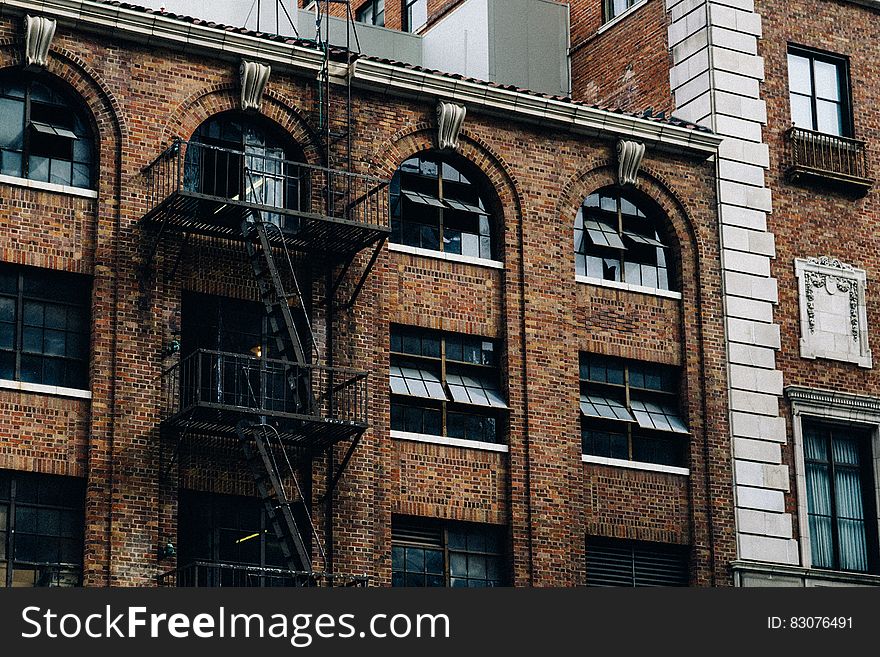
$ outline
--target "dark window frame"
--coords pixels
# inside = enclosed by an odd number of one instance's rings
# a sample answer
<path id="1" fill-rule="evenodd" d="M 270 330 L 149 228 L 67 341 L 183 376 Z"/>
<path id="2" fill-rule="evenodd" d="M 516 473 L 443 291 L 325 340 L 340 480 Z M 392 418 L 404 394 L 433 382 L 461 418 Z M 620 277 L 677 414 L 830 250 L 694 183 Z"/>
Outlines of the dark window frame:
<path id="1" fill-rule="evenodd" d="M 801 430 L 803 438 L 802 448 L 805 468 L 809 469 L 810 465 L 828 466 L 829 499 L 832 540 L 832 564 L 828 566 L 812 564 L 817 569 L 857 573 L 880 574 L 880 528 L 877 517 L 877 496 L 874 484 L 876 474 L 873 467 L 874 458 L 873 449 L 873 430 L 869 427 L 831 421 L 825 419 L 806 416 L 802 419 Z M 844 569 L 841 565 L 841 549 L 839 531 L 838 497 L 836 493 L 837 482 L 836 477 L 838 468 L 858 470 L 862 496 L 867 562 L 867 570 Z M 859 445 L 860 464 L 856 468 L 837 463 L 834 457 L 833 447 L 835 432 L 854 432 Z M 825 449 L 828 457 L 827 461 L 815 460 L 808 457 L 806 442 L 809 438 L 807 434 L 810 429 L 825 433 Z M 814 515 L 807 506 L 808 529 L 812 547 L 815 539 L 809 526 L 809 518 Z M 805 491 L 809 501 L 810 495 L 810 481 L 808 476 Z"/>
<path id="2" fill-rule="evenodd" d="M 678 292 L 678 271 L 676 255 L 672 248 L 673 238 L 669 233 L 660 210 L 654 206 L 630 195 L 617 187 L 604 187 L 593 192 L 584 199 L 576 214 L 574 230 L 575 275 L 613 282 L 617 282 L 652 290 Z M 602 260 L 602 276 L 590 273 L 592 259 Z M 638 281 L 630 281 L 628 272 L 629 267 L 638 268 Z M 656 284 L 645 284 L 644 277 L 646 272 L 654 272 Z M 615 203 L 614 211 L 601 206 L 606 199 Z M 652 248 L 655 262 L 646 261 Z M 601 238 L 603 244 L 593 239 L 591 232 Z M 641 253 L 643 257 L 627 256 L 630 252 L 636 254 Z M 624 211 L 624 205 L 632 206 L 632 211 Z M 595 199 L 596 205 L 587 205 Z M 598 228 L 591 228 L 590 224 L 596 224 Z"/>
<path id="3" fill-rule="evenodd" d="M 466 583 L 475 582 L 484 582 L 487 587 L 491 581 L 493 586 L 509 586 L 507 555 L 503 526 L 487 524 L 455 521 L 446 521 L 438 519 L 395 516 L 392 520 L 392 586 L 415 586 L 406 583 L 408 575 L 425 577 L 423 586 L 437 586 L 440 578 L 444 587 L 451 587 L 456 579 Z M 452 556 L 477 557 L 484 559 L 487 567 L 490 559 L 494 560 L 497 577 L 489 577 L 488 568 L 484 577 L 452 574 Z M 482 532 L 484 541 L 491 533 L 498 546 L 494 551 L 487 548 L 480 550 L 459 547 L 451 545 L 449 540 L 450 532 L 472 533 L 476 534 Z M 427 563 L 422 570 L 409 570 L 406 553 L 408 549 L 442 552 L 442 568 L 436 571 L 428 571 Z M 422 534 L 422 538 L 401 538 L 398 534 L 414 530 Z M 400 554 L 399 550 L 403 550 L 403 570 L 395 568 L 394 563 Z M 428 583 L 430 576 L 432 584 Z"/>
<path id="4" fill-rule="evenodd" d="M 675 417 L 687 426 L 681 411 L 681 372 L 673 366 L 611 357 L 593 353 L 579 352 L 579 384 L 581 397 L 591 394 L 617 401 L 634 419 L 633 402 L 657 403 L 680 414 Z M 587 415 L 581 410 L 580 424 L 583 455 L 675 467 L 688 468 L 690 432 L 666 431 L 642 427 L 637 421 L 620 418 L 601 418 Z M 610 363 L 617 365 L 622 375 L 622 382 L 610 382 L 584 377 L 584 368 L 591 367 L 591 359 L 606 369 Z M 658 378 L 669 377 L 670 383 L 661 383 L 667 390 L 655 387 L 632 385 L 633 371 L 642 370 L 642 375 L 651 368 L 656 368 Z M 636 458 L 637 452 L 650 455 L 651 449 L 660 450 L 665 447 L 670 455 L 663 459 L 656 456 L 650 460 Z M 608 453 L 601 455 L 596 447 L 597 434 L 605 434 L 608 438 Z M 626 444 L 626 454 L 616 455 L 612 436 L 624 437 Z"/>
<path id="5" fill-rule="evenodd" d="M 491 382 L 496 383 L 498 392 L 503 392 L 503 386 L 499 344 L 497 340 L 477 336 L 392 324 L 390 358 L 392 367 L 423 366 L 437 377 L 446 396 L 450 376 L 482 374 Z M 409 409 L 421 409 L 424 426 L 424 411 L 439 412 L 440 433 L 412 432 L 464 440 L 474 440 L 496 444 L 504 444 L 503 436 L 506 432 L 506 421 L 508 412 L 506 408 L 482 406 L 457 402 L 447 396 L 443 400 L 397 394 L 390 390 L 391 403 L 390 408 L 392 428 L 395 424 L 395 416 Z M 485 425 L 483 439 L 449 435 L 449 415 L 469 416 L 471 422 L 492 420 Z M 448 344 L 457 341 L 461 347 L 464 339 L 481 342 L 480 359 L 484 361 L 487 357 L 485 352 L 491 351 L 494 362 L 478 364 L 468 360 L 451 358 L 448 354 Z M 438 356 L 417 355 L 404 350 L 394 350 L 395 335 L 400 335 L 401 346 L 405 338 L 438 341 Z M 487 440 L 489 428 L 494 422 L 494 440 Z M 394 429 L 404 431 L 409 429 Z"/>
<path id="6" fill-rule="evenodd" d="M 428 23 L 428 0 L 403 0 L 402 13 L 402 31 L 413 33 Z M 418 25 L 413 25 L 413 8 L 419 4 L 424 4 L 425 10 L 425 22 Z"/>
<path id="7" fill-rule="evenodd" d="M 5 507 L 7 518 L 6 526 L 0 526 L 0 533 L 4 534 L 5 558 L 0 560 L 5 569 L 5 579 L 0 580 L 0 588 L 13 586 L 16 566 L 48 567 L 47 576 L 61 575 L 61 570 L 75 571 L 76 583 L 68 581 L 60 585 L 56 579 L 36 586 L 78 586 L 82 585 L 85 521 L 85 482 L 72 477 L 63 477 L 81 488 L 81 496 L 77 504 L 49 504 L 38 501 L 20 501 L 19 488 L 24 480 L 31 479 L 38 490 L 40 484 L 38 480 L 42 479 L 46 482 L 60 476 L 14 471 L 0 471 L 0 507 Z M 49 562 L 27 561 L 16 558 L 16 538 L 29 535 L 47 537 L 79 542 L 79 562 Z M 39 531 L 39 523 L 31 532 L 17 526 L 17 515 L 21 508 L 72 513 L 80 520 L 69 535 L 65 535 L 60 528 L 53 534 Z M 65 497 L 65 501 L 70 502 L 69 497 Z"/>
<path id="8" fill-rule="evenodd" d="M 74 91 L 64 87 L 57 81 L 45 75 L 31 74 L 5 73 L 0 77 L 0 91 L 6 78 L 12 79 L 17 86 L 24 87 L 24 97 L 0 94 L 0 98 L 23 103 L 21 118 L 22 122 L 22 140 L 21 149 L 2 149 L 11 153 L 17 153 L 21 159 L 17 174 L 5 173 L 14 177 L 84 189 L 95 190 L 97 181 L 96 168 L 97 153 L 95 137 L 89 114 L 84 104 Z M 55 160 L 69 164 L 70 174 L 66 182 L 52 181 L 52 164 Z M 35 83 L 44 86 L 62 102 L 56 103 L 33 99 L 33 87 Z M 46 178 L 37 177 L 31 169 L 31 157 L 46 158 Z M 55 157 L 42 149 L 39 154 L 34 151 L 40 143 L 43 149 L 67 149 L 70 157 Z M 85 168 L 86 184 L 75 184 L 74 168 L 78 165 Z M 87 158 L 77 159 L 75 142 L 82 141 L 87 145 Z M 33 119 L 34 109 L 64 117 L 63 121 L 53 121 L 46 115 Z M 82 129 L 77 132 L 77 121 Z M 8 118 L 0 116 L 0 121 Z M 0 153 L 0 164 L 3 159 Z"/>
<path id="9" fill-rule="evenodd" d="M 790 43 L 786 51 L 786 74 L 788 78 L 789 110 L 792 123 L 794 122 L 792 103 L 792 95 L 807 97 L 803 94 L 792 90 L 788 57 L 793 55 L 808 60 L 810 69 L 811 92 L 810 96 L 811 116 L 811 126 L 797 126 L 797 127 L 826 134 L 818 129 L 818 100 L 814 62 L 820 62 L 833 65 L 837 68 L 840 100 L 839 104 L 841 120 L 841 137 L 854 138 L 855 130 L 853 108 L 852 88 L 849 57 L 831 52 Z"/>
<path id="10" fill-rule="evenodd" d="M 603 5 L 603 23 L 606 23 L 622 15 L 637 5 L 647 1 L 648 0 L 625 0 L 626 6 L 621 12 L 615 12 L 614 7 L 614 0 L 604 0 Z"/>
<path id="11" fill-rule="evenodd" d="M 384 19 L 385 15 L 385 0 L 367 0 L 356 10 L 355 21 L 379 27 L 384 27 L 385 23 Z M 367 10 L 369 10 L 369 18 L 367 15 Z"/>
<path id="12" fill-rule="evenodd" d="M 391 243 L 414 247 L 436 252 L 488 260 L 499 260 L 498 222 L 491 203 L 492 188 L 481 171 L 455 157 L 434 151 L 425 151 L 407 158 L 394 174 L 391 185 Z M 465 253 L 465 236 L 476 245 L 476 253 Z M 418 234 L 417 243 L 413 243 L 411 232 L 415 230 Z M 471 222 L 470 231 L 463 227 L 464 222 Z M 435 167 L 435 173 L 430 174 L 422 172 Z M 453 173 L 460 179 L 454 180 L 446 176 Z M 457 243 L 458 251 L 450 247 Z M 463 194 L 468 201 L 461 200 Z M 420 212 L 426 215 L 418 218 Z M 435 244 L 425 244 L 426 240 Z"/>
<path id="13" fill-rule="evenodd" d="M 16 276 L 16 294 L 0 292 L 0 299 L 14 299 L 15 309 L 13 349 L 1 349 L 0 354 L 14 353 L 14 365 L 13 380 L 40 385 L 49 385 L 81 390 L 89 390 L 89 371 L 91 347 L 91 282 L 86 277 L 66 272 L 5 264 L 0 264 L 0 272 Z M 27 303 L 43 304 L 43 312 L 47 304 L 63 307 L 68 310 L 78 310 L 83 316 L 83 328 L 80 332 L 57 328 L 47 329 L 62 333 L 78 335 L 84 350 L 81 358 L 33 351 L 25 351 L 24 344 L 25 328 L 38 328 L 33 324 L 25 325 L 25 307 Z M 22 357 L 57 360 L 69 366 L 79 366 L 79 371 L 74 371 L 73 377 L 78 385 L 68 385 L 64 375 L 61 381 L 45 381 L 45 371 L 38 381 L 25 381 L 22 376 Z M 78 302 L 46 297 L 25 291 L 27 276 L 34 280 L 40 277 L 58 280 L 65 277 L 69 286 L 81 286 L 82 299 Z M 42 326 L 43 332 L 47 330 L 44 318 Z M 67 346 L 67 341 L 65 337 L 65 351 Z"/>

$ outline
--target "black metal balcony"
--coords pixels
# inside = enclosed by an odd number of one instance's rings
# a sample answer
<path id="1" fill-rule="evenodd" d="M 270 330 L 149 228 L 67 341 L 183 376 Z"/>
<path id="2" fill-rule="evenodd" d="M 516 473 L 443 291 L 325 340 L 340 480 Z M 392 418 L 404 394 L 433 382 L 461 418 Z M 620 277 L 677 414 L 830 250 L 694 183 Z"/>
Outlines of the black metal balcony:
<path id="1" fill-rule="evenodd" d="M 171 230 L 234 240 L 241 240 L 241 222 L 255 213 L 282 229 L 271 234 L 274 244 L 286 243 L 288 248 L 322 255 L 332 259 L 346 258 L 389 235 L 388 181 L 369 176 L 289 161 L 254 152 L 240 151 L 178 139 L 146 168 L 148 183 L 148 210 L 141 221 L 159 227 L 160 231 Z"/>
<path id="2" fill-rule="evenodd" d="M 856 189 L 864 192 L 872 186 L 874 181 L 870 178 L 866 142 L 795 127 L 791 127 L 786 133 L 789 155 L 788 176 L 795 181 L 805 178 L 823 181 Z"/>
<path id="3" fill-rule="evenodd" d="M 168 587 L 294 587 L 299 588 L 352 587 L 364 587 L 369 585 L 369 577 L 313 572 L 297 572 L 279 568 L 197 561 L 159 575 L 157 581 L 159 586 Z"/>
<path id="4" fill-rule="evenodd" d="M 345 368 L 330 368 L 316 365 L 298 366 L 286 361 L 218 351 L 196 350 L 164 372 L 162 377 L 163 397 L 162 419 L 164 427 L 189 434 L 234 437 L 237 422 L 247 416 L 260 417 L 276 428 L 285 446 L 314 453 L 361 433 L 367 428 L 367 406 L 368 402 L 367 373 Z M 290 370 L 299 383 L 296 390 L 287 382 Z"/>

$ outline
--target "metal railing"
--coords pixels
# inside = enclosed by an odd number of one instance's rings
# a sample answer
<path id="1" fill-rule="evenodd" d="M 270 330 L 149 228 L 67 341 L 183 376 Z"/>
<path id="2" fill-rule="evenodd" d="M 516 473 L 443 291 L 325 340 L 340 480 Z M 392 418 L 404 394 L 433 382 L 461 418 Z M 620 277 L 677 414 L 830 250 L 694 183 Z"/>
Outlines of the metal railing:
<path id="1" fill-rule="evenodd" d="M 266 415 L 281 415 L 290 414 L 366 425 L 368 400 L 367 373 L 353 369 L 312 365 L 301 366 L 287 361 L 219 351 L 198 350 L 186 356 L 163 373 L 163 419 L 201 407 Z M 289 369 L 300 384 L 295 391 L 288 381 Z"/>
<path id="2" fill-rule="evenodd" d="M 230 149 L 176 138 L 170 146 L 145 168 L 148 181 L 148 213 L 176 193 L 184 192 L 246 207 L 261 209 L 269 214 L 263 218 L 288 228 L 290 220 L 282 222 L 281 216 L 327 218 L 386 228 L 389 222 L 389 204 L 388 181 L 375 177 L 285 160 L 276 149 L 266 149 L 262 152 Z"/>
<path id="3" fill-rule="evenodd" d="M 158 586 L 171 587 L 295 587 L 301 588 L 324 587 L 364 587 L 369 585 L 369 577 L 312 572 L 302 572 L 292 571 L 281 568 L 221 563 L 202 561 L 196 561 L 158 575 L 157 580 Z"/>
<path id="4" fill-rule="evenodd" d="M 842 137 L 796 127 L 792 127 L 785 133 L 789 151 L 789 162 L 792 171 L 824 175 L 831 178 L 855 182 L 869 180 L 869 172 L 866 142 L 859 140 Z"/>

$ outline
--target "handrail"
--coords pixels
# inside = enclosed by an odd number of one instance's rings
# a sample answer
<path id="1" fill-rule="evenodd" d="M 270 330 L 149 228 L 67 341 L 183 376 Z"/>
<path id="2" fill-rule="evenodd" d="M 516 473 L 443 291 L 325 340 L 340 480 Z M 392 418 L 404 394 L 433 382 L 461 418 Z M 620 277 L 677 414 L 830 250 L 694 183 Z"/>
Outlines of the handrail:
<path id="1" fill-rule="evenodd" d="M 185 356 L 162 373 L 163 402 L 162 415 L 164 419 L 201 407 L 219 408 L 237 412 L 304 416 L 357 424 L 366 424 L 368 412 L 368 373 L 346 367 L 329 367 L 314 364 L 300 365 L 287 360 L 214 350 L 198 349 Z M 288 374 L 292 369 L 295 377 L 302 377 L 312 390 L 333 389 L 334 393 L 304 400 L 296 395 L 289 385 Z"/>
<path id="2" fill-rule="evenodd" d="M 839 182 L 864 186 L 870 186 L 867 150 L 867 143 L 862 140 L 819 132 L 814 130 L 793 126 L 786 131 L 785 135 L 789 150 L 789 170 L 792 175 L 805 174 L 828 178 Z"/>

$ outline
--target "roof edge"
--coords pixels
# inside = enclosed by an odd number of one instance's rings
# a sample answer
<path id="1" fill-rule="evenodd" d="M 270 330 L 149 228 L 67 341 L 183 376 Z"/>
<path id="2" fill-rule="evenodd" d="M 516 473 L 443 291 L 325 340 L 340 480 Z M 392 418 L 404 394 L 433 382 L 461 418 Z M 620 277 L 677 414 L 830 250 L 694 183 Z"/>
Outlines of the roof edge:
<path id="1" fill-rule="evenodd" d="M 572 102 L 528 93 L 470 79 L 462 79 L 423 69 L 415 68 L 362 56 L 355 66 L 353 82 L 357 88 L 422 100 L 444 99 L 463 103 L 471 109 L 531 123 L 565 129 L 580 135 L 637 139 L 667 150 L 701 155 L 707 158 L 716 154 L 723 137 L 707 131 Z M 220 59 L 236 61 L 244 57 L 266 62 L 281 70 L 311 77 L 318 76 L 322 59 L 320 51 L 302 45 L 294 38 L 271 38 L 206 22 L 189 22 L 157 12 L 135 10 L 115 4 L 90 0 L 2 0 L 0 16 L 21 15 L 31 12 L 53 16 L 64 27 L 113 36 L 145 45 L 171 47 L 187 52 L 207 52 Z"/>

